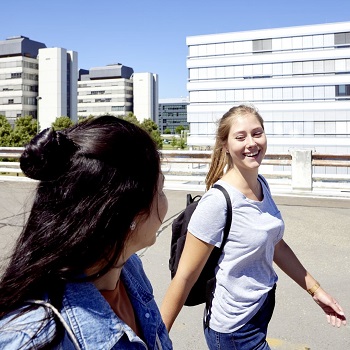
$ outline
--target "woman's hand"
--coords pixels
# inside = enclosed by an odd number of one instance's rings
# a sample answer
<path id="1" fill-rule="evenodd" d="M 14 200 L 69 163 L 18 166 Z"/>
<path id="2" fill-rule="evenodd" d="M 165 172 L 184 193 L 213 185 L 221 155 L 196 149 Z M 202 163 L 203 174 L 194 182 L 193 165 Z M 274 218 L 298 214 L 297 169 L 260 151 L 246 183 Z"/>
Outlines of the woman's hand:
<path id="1" fill-rule="evenodd" d="M 333 326 L 339 327 L 342 325 L 346 326 L 346 318 L 343 310 L 341 307 L 333 297 L 327 293 L 320 287 L 315 292 L 312 297 L 317 304 L 322 308 L 326 315 L 327 321 Z"/>

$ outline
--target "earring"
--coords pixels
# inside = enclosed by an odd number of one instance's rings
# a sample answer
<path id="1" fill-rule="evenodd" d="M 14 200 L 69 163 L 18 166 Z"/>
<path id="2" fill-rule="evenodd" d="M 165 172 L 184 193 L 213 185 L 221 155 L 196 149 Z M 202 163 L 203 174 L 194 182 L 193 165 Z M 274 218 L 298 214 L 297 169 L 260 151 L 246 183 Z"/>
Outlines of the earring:
<path id="1" fill-rule="evenodd" d="M 134 220 L 130 225 L 130 230 L 133 231 L 136 227 L 136 223 Z"/>

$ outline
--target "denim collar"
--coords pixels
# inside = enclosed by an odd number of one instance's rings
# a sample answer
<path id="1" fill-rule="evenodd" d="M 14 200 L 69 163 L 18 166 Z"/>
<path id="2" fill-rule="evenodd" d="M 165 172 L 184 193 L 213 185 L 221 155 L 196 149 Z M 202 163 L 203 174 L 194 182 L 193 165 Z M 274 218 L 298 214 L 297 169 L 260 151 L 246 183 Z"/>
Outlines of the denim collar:
<path id="1" fill-rule="evenodd" d="M 129 326 L 119 319 L 105 299 L 92 283 L 88 282 L 84 283 L 67 283 L 64 295 L 62 312 L 63 318 L 66 315 L 67 320 L 83 349 L 100 350 L 108 348 L 111 349 L 125 334 L 128 338 L 130 342 L 144 343 L 132 330 Z M 136 313 L 141 321 L 144 314 L 150 316 L 153 312 L 151 307 L 147 306 L 153 299 L 153 295 L 142 286 L 137 278 L 124 266 L 121 277 L 128 292 Z M 153 325 L 148 323 L 148 327 L 155 328 L 156 324 Z M 144 329 L 145 335 L 150 334 Z M 155 335 L 157 332 L 149 330 Z M 142 310 L 142 315 L 139 314 Z"/>

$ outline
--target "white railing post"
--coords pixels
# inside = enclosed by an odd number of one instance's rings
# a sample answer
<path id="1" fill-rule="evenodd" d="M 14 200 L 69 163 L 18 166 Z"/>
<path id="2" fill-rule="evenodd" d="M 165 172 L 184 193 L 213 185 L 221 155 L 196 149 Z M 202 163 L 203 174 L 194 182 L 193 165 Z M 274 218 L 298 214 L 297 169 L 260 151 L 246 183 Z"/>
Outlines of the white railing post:
<path id="1" fill-rule="evenodd" d="M 290 151 L 292 158 L 292 190 L 303 191 L 312 191 L 313 186 L 312 173 L 312 150 L 292 150 Z"/>

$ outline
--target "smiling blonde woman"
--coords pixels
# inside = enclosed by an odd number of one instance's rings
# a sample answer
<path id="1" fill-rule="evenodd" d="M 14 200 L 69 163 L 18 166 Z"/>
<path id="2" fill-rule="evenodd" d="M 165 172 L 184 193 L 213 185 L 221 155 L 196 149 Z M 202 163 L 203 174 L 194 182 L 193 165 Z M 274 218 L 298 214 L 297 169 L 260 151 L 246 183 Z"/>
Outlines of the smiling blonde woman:
<path id="1" fill-rule="evenodd" d="M 275 289 L 278 278 L 273 267 L 273 261 L 288 275 L 304 289 L 308 291 L 316 302 L 325 312 L 330 323 L 338 326 L 347 323 L 342 308 L 336 302 L 305 269 L 293 252 L 283 239 L 284 223 L 281 214 L 272 197 L 266 180 L 258 172 L 267 148 L 267 141 L 262 117 L 253 106 L 240 105 L 232 108 L 220 119 L 210 168 L 206 179 L 207 191 L 200 201 L 190 220 L 186 241 L 177 272 L 170 285 L 163 301 L 161 312 L 164 321 L 169 331 L 182 306 L 214 247 L 220 247 L 226 220 L 226 202 L 220 191 L 212 187 L 216 183 L 224 187 L 229 193 L 232 204 L 232 225 L 216 270 L 216 284 L 210 309 L 205 309 L 204 332 L 209 349 L 262 350 L 270 349 L 266 340 L 267 328 L 272 315 L 275 303 Z"/>

